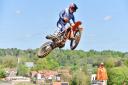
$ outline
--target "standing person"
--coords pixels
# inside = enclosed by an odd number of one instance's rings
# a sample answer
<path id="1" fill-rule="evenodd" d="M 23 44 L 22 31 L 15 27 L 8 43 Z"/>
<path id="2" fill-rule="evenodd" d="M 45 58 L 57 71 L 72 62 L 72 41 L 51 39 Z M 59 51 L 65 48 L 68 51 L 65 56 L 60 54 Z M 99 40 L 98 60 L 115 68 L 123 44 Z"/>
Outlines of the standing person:
<path id="1" fill-rule="evenodd" d="M 52 37 L 58 35 L 56 34 L 60 33 L 64 32 L 65 28 L 65 26 L 68 22 L 71 26 L 71 22 L 70 21 L 71 19 L 74 24 L 75 22 L 74 11 L 75 13 L 78 8 L 76 4 L 75 3 L 71 3 L 68 8 L 67 8 L 63 10 L 59 13 L 59 20 L 57 21 L 57 25 L 58 29 L 57 30 L 54 34 L 55 35 L 50 35 L 46 36 L 47 39 L 51 39 Z"/>
<path id="2" fill-rule="evenodd" d="M 107 77 L 107 72 L 104 66 L 104 63 L 100 63 L 100 64 L 97 71 L 96 78 L 98 81 L 102 82 L 102 85 L 107 85 L 108 75 Z"/>

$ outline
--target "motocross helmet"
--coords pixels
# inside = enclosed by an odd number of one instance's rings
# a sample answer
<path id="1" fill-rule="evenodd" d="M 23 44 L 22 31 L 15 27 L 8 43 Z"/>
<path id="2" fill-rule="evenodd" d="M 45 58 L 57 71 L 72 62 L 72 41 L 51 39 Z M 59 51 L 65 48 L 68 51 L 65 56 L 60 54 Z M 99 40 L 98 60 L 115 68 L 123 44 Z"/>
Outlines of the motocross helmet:
<path id="1" fill-rule="evenodd" d="M 71 3 L 69 7 L 71 9 L 75 12 L 78 8 L 76 4 L 75 3 Z"/>

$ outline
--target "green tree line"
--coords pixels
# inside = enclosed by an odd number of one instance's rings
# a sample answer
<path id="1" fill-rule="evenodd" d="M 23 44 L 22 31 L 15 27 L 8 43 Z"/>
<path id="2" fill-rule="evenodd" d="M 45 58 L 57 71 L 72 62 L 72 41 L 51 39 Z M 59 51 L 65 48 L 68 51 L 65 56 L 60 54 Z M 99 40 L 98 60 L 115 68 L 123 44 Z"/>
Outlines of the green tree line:
<path id="1" fill-rule="evenodd" d="M 18 68 L 18 74 L 16 75 L 27 75 L 30 71 L 34 70 L 38 71 L 39 70 L 56 70 L 61 68 L 65 68 L 69 69 L 72 76 L 72 77 L 69 81 L 71 85 L 89 85 L 90 81 L 90 73 L 88 72 L 95 73 L 96 73 L 97 68 L 99 64 L 99 63 L 104 62 L 107 70 L 109 79 L 108 80 L 108 85 L 120 85 L 124 82 L 128 83 L 128 77 L 127 79 L 128 73 L 128 53 L 126 52 L 115 51 L 109 50 L 98 51 L 94 50 L 85 51 L 81 50 L 71 50 L 55 49 L 48 55 L 44 58 L 38 58 L 36 54 L 38 50 L 38 48 L 36 49 L 31 49 L 23 50 L 15 48 L 8 48 L 6 49 L 0 49 L 0 67 L 1 69 L 6 68 Z M 25 62 L 34 62 L 34 67 L 30 69 L 25 66 Z M 1 73 L 0 74 L 3 77 L 4 72 L 0 70 Z M 20 60 L 19 64 L 18 62 L 18 57 Z M 87 70 L 90 68 L 92 70 Z M 65 76 L 65 80 L 68 80 L 66 78 Z M 80 76 L 81 75 L 83 76 Z"/>

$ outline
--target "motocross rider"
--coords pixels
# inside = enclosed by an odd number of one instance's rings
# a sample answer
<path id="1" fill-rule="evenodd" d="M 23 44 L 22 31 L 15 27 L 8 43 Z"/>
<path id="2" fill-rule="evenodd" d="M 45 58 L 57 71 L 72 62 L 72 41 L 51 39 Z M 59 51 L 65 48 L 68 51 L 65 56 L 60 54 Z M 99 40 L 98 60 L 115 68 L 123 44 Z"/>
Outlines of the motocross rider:
<path id="1" fill-rule="evenodd" d="M 59 13 L 59 20 L 57 22 L 57 26 L 58 28 L 56 32 L 52 35 L 49 35 L 45 37 L 48 39 L 51 37 L 55 36 L 59 33 L 63 33 L 65 29 L 65 26 L 68 22 L 71 26 L 71 22 L 70 21 L 71 19 L 74 24 L 75 22 L 75 18 L 73 14 L 75 11 L 76 13 L 76 11 L 78 8 L 76 4 L 75 3 L 71 3 L 68 8 L 67 8 L 63 10 Z M 73 37 L 72 36 L 72 38 L 73 38 Z"/>

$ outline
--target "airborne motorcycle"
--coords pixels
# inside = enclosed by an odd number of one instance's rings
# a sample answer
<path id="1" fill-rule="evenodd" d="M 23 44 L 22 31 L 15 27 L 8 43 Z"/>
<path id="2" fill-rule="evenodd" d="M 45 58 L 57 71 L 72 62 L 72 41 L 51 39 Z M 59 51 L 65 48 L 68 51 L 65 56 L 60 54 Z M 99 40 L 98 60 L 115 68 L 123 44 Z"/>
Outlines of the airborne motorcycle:
<path id="1" fill-rule="evenodd" d="M 42 58 L 46 56 L 54 49 L 58 47 L 60 48 L 64 47 L 67 40 L 70 40 L 70 49 L 73 50 L 76 48 L 79 43 L 81 37 L 81 33 L 83 29 L 81 26 L 82 22 L 80 21 L 75 22 L 72 26 L 71 24 L 63 33 L 59 33 L 55 36 L 50 37 L 46 36 L 46 38 L 51 40 L 52 41 L 48 41 L 43 44 L 39 49 L 37 55 L 39 58 Z M 72 40 L 71 36 L 71 34 L 72 32 L 74 37 Z"/>

